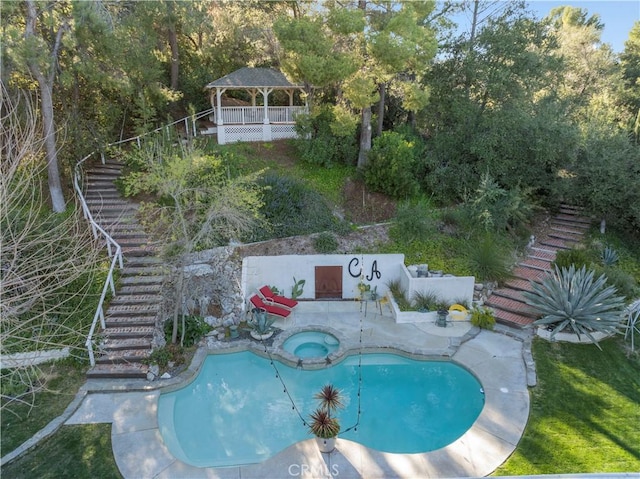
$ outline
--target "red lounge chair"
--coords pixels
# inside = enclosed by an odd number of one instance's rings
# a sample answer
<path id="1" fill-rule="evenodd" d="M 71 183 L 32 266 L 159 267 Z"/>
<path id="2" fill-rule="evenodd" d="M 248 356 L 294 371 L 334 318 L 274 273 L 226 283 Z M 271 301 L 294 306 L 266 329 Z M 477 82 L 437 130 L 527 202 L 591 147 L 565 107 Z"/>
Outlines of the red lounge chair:
<path id="1" fill-rule="evenodd" d="M 249 300 L 255 308 L 262 308 L 270 314 L 284 318 L 288 317 L 292 311 L 284 308 L 262 300 L 258 294 L 251 296 Z"/>
<path id="2" fill-rule="evenodd" d="M 274 294 L 269 287 L 265 285 L 258 290 L 260 295 L 263 300 L 274 302 L 276 306 L 281 306 L 287 309 L 292 309 L 299 303 L 295 300 L 278 295 Z"/>

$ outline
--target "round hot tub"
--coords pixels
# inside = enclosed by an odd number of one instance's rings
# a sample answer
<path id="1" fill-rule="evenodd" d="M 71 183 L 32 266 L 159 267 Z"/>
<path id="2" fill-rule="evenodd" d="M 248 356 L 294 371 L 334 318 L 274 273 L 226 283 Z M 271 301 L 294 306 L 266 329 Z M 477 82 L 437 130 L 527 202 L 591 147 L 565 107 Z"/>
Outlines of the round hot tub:
<path id="1" fill-rule="evenodd" d="M 293 355 L 299 358 L 318 358 L 325 357 L 329 354 L 336 351 L 339 347 L 339 340 L 332 334 L 320 331 L 304 331 L 293 335 L 284 341 L 283 345 L 283 349 Z"/>

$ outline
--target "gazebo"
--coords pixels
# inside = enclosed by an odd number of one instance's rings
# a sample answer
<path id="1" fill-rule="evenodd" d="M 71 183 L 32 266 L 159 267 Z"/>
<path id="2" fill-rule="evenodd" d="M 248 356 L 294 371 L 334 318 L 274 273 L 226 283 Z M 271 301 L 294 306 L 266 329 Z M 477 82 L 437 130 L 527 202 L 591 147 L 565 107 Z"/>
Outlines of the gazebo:
<path id="1" fill-rule="evenodd" d="M 206 85 L 205 89 L 210 90 L 210 101 L 214 110 L 213 121 L 216 125 L 216 130 L 219 144 L 241 141 L 268 141 L 287 138 L 296 138 L 296 133 L 294 128 L 296 115 L 308 112 L 308 106 L 294 106 L 294 94 L 296 90 L 303 92 L 303 86 L 290 83 L 282 73 L 272 68 L 254 68 L 244 67 Z M 231 89 L 247 91 L 251 98 L 251 106 L 222 106 L 222 96 L 224 92 Z M 284 91 L 288 96 L 289 106 L 269 106 L 269 95 L 276 90 Z M 261 106 L 257 106 L 256 99 L 260 93 L 263 100 Z"/>

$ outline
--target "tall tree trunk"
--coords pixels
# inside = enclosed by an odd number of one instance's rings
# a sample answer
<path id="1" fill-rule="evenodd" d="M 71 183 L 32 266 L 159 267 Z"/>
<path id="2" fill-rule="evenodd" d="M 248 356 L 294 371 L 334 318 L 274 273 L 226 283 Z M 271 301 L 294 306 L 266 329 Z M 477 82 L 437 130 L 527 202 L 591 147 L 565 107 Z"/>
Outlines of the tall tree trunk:
<path id="1" fill-rule="evenodd" d="M 41 97 L 41 112 L 43 124 L 43 133 L 47 163 L 48 183 L 53 212 L 60 213 L 65 211 L 65 202 L 60 177 L 57 154 L 54 113 L 52 94 L 53 84 L 55 76 L 55 67 L 63 33 L 65 28 L 61 26 L 57 33 L 55 42 L 50 57 L 49 75 L 45 76 L 36 59 L 31 58 L 27 62 L 28 68 L 38 83 Z M 25 31 L 25 37 L 35 36 L 35 28 L 38 14 L 36 6 L 32 0 L 26 1 L 27 9 L 27 15 Z"/>
<path id="2" fill-rule="evenodd" d="M 357 169 L 362 169 L 366 165 L 368 154 L 371 148 L 372 132 L 371 122 L 372 112 L 370 106 L 362 109 L 361 120 L 361 124 L 360 145 L 357 164 Z"/>
<path id="3" fill-rule="evenodd" d="M 378 105 L 377 117 L 377 121 L 376 136 L 380 136 L 382 134 L 383 128 L 385 108 L 386 90 L 386 84 L 381 82 L 378 86 L 380 99 Z"/>
<path id="4" fill-rule="evenodd" d="M 179 84 L 179 52 L 176 29 L 173 23 L 169 28 L 168 34 L 171 53 L 170 72 L 170 86 L 172 90 L 177 91 Z"/>

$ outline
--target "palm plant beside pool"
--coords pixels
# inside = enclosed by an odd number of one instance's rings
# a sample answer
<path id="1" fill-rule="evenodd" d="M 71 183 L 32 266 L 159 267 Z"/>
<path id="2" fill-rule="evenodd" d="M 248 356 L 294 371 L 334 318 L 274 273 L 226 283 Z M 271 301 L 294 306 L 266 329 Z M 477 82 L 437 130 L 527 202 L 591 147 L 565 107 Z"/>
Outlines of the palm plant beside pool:
<path id="1" fill-rule="evenodd" d="M 337 436 L 340 430 L 339 420 L 331 415 L 344 406 L 341 398 L 340 391 L 331 384 L 326 384 L 318 393 L 313 396 L 320 401 L 319 407 L 311 415 L 311 423 L 309 426 L 310 431 L 317 437 L 325 439 L 333 438 Z"/>
<path id="2" fill-rule="evenodd" d="M 543 316 L 533 323 L 552 328 L 551 339 L 558 332 L 565 330 L 575 333 L 579 337 L 584 333 L 593 343 L 597 343 L 592 332 L 603 332 L 608 333 L 616 331 L 621 321 L 621 312 L 624 305 L 624 298 L 617 295 L 617 289 L 612 286 L 606 286 L 607 279 L 604 274 L 594 280 L 594 271 L 587 270 L 585 266 L 579 269 L 572 265 L 568 268 L 561 268 L 555 267 L 554 272 L 547 277 L 540 283 L 532 282 L 533 291 L 523 293 L 527 303 Z"/>

